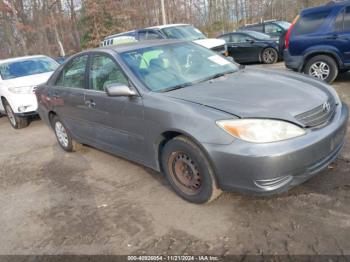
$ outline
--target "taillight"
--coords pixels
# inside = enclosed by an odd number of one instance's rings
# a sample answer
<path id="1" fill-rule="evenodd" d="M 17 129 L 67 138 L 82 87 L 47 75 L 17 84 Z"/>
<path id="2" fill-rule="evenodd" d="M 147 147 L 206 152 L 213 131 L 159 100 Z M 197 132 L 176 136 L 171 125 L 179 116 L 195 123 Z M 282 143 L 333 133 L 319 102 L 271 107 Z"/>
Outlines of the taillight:
<path id="1" fill-rule="evenodd" d="M 298 15 L 293 21 L 286 34 L 285 39 L 285 48 L 288 49 L 289 47 L 290 38 L 291 32 L 294 27 L 300 16 Z"/>

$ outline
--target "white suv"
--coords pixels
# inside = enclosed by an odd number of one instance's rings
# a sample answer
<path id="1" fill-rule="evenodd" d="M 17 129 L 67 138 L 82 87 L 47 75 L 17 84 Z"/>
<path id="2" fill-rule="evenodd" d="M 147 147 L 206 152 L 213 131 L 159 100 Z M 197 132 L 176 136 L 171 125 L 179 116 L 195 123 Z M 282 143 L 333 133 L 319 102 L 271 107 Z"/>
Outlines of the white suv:
<path id="1" fill-rule="evenodd" d="M 22 57 L 3 60 L 0 60 L 0 114 L 2 113 L 7 115 L 11 125 L 16 129 L 25 128 L 29 123 L 29 117 L 37 114 L 37 101 L 34 92 L 37 86 L 46 82 L 59 65 L 56 61 L 46 56 L 25 56 L 27 57 Z"/>

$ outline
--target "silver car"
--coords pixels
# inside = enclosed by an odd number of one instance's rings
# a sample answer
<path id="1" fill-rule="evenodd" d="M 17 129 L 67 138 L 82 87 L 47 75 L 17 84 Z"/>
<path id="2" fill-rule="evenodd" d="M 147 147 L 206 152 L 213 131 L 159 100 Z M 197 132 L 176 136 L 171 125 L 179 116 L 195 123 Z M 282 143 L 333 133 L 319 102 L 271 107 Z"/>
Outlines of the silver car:
<path id="1" fill-rule="evenodd" d="M 203 203 L 213 200 L 223 191 L 237 191 L 263 195 L 283 192 L 307 180 L 324 168 L 336 158 L 344 143 L 348 117 L 348 107 L 340 101 L 336 92 L 328 84 L 294 73 L 256 69 L 244 69 L 212 51 L 193 43 L 172 40 L 150 41 L 86 51 L 73 56 L 56 71 L 46 84 L 36 90 L 40 116 L 54 131 L 61 147 L 67 151 L 73 151 L 78 144 L 86 144 L 136 162 L 164 173 L 176 193 L 190 202 Z"/>

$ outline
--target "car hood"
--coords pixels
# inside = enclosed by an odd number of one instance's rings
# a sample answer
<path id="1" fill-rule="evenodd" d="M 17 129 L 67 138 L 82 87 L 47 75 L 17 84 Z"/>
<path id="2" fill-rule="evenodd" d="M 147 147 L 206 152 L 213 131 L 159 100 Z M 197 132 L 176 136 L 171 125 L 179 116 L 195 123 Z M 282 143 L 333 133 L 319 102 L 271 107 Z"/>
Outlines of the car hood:
<path id="1" fill-rule="evenodd" d="M 20 77 L 12 79 L 4 80 L 3 82 L 5 86 L 9 87 L 13 87 L 32 86 L 38 86 L 38 85 L 46 83 L 47 81 L 53 73 L 54 72 L 47 72 L 45 73 L 32 75 L 28 76 Z"/>
<path id="2" fill-rule="evenodd" d="M 193 42 L 205 47 L 209 49 L 216 47 L 225 45 L 226 42 L 222 39 L 206 38 L 207 39 L 202 39 L 194 40 Z"/>
<path id="3" fill-rule="evenodd" d="M 245 69 L 224 77 L 194 85 L 189 87 L 168 92 L 165 95 L 173 98 L 180 99 L 209 107 L 229 113 L 241 118 L 260 118 L 281 119 L 293 122 L 297 122 L 295 116 L 310 110 L 325 103 L 332 94 L 328 88 L 324 84 L 302 75 L 269 70 L 249 69 Z"/>

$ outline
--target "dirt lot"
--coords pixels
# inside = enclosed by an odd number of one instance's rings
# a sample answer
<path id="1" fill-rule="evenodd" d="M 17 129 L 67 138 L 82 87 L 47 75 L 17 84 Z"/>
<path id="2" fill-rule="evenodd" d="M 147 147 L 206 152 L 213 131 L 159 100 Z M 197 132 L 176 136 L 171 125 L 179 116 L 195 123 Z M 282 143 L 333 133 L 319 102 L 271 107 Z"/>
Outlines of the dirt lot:
<path id="1" fill-rule="evenodd" d="M 0 120 L 0 254 L 143 254 L 259 254 L 350 254 L 350 133 L 348 137 L 348 142 L 338 160 L 325 171 L 311 180 L 288 193 L 274 197 L 262 198 L 251 197 L 227 192 L 218 200 L 208 205 L 197 206 L 186 202 L 177 197 L 169 187 L 162 175 L 117 157 L 86 147 L 81 152 L 70 154 L 63 152 L 57 144 L 53 133 L 39 120 L 33 121 L 28 128 L 17 131 L 13 130 L 3 116 Z M 350 74 L 341 77 L 334 85 L 343 100 L 350 104 Z M 283 70 L 283 64 L 278 64 L 276 68 Z"/>

